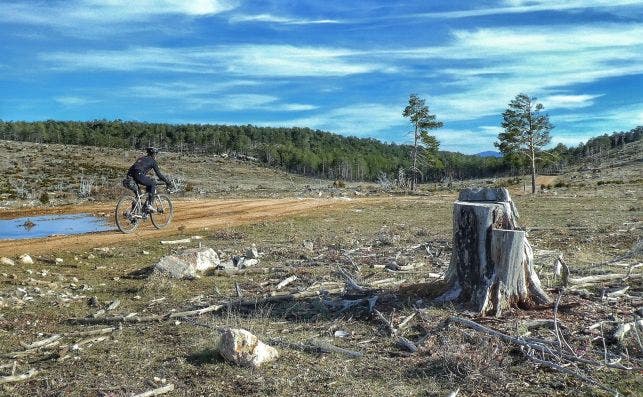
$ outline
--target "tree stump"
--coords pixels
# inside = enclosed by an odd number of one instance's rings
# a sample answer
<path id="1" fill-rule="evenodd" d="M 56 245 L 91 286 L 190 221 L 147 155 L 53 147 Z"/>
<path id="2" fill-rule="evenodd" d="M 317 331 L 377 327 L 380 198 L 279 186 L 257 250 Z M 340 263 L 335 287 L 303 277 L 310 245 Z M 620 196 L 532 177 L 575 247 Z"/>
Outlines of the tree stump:
<path id="1" fill-rule="evenodd" d="M 506 189 L 477 188 L 461 190 L 458 200 L 454 203 L 453 218 L 453 252 L 450 264 L 446 274 L 447 291 L 437 299 L 443 302 L 456 300 L 470 303 L 481 315 L 492 314 L 499 316 L 502 310 L 509 307 L 531 308 L 535 305 L 549 303 L 550 299 L 542 289 L 539 279 L 533 268 L 533 253 L 524 231 L 518 230 L 518 213 Z"/>

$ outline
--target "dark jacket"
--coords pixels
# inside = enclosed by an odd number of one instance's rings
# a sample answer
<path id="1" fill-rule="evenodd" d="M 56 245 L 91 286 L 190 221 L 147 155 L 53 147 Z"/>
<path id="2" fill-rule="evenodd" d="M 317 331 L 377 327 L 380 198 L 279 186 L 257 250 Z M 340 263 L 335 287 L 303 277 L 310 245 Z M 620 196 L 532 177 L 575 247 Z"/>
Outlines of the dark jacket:
<path id="1" fill-rule="evenodd" d="M 153 169 L 159 179 L 169 184 L 169 180 L 160 172 L 158 165 L 154 158 L 147 156 L 143 156 L 138 159 L 130 168 L 127 174 L 135 178 L 139 175 L 146 175 L 149 170 Z"/>

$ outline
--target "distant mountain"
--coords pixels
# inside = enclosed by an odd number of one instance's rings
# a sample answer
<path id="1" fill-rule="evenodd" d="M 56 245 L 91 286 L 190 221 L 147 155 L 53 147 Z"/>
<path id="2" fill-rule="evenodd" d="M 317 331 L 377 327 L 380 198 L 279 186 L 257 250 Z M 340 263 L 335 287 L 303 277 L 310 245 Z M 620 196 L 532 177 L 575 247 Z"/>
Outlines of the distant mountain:
<path id="1" fill-rule="evenodd" d="M 475 154 L 476 156 L 485 157 L 495 157 L 497 158 L 502 157 L 502 154 L 498 152 L 494 151 L 485 151 Z"/>

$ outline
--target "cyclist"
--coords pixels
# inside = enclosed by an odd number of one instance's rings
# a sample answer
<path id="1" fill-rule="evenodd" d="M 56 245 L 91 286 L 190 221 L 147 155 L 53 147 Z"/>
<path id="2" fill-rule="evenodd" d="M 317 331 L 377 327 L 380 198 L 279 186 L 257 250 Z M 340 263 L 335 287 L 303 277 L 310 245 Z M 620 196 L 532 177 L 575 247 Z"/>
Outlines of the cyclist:
<path id="1" fill-rule="evenodd" d="M 152 205 L 153 199 L 156 192 L 156 181 L 146 175 L 152 168 L 160 180 L 165 182 L 171 190 L 172 185 L 169 179 L 164 176 L 160 171 L 155 158 L 159 151 L 156 147 L 148 147 L 146 150 L 147 155 L 139 158 L 136 161 L 130 168 L 127 175 L 132 177 L 139 184 L 146 186 L 148 197 L 144 207 L 144 211 L 149 212 L 156 212 Z"/>

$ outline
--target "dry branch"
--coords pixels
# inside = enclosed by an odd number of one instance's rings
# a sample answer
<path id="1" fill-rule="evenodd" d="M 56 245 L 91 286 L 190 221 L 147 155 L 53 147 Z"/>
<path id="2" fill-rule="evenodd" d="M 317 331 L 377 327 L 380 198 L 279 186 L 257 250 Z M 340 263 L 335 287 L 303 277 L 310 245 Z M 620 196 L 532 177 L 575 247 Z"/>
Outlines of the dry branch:
<path id="1" fill-rule="evenodd" d="M 391 322 L 386 319 L 382 313 L 375 309 L 372 310 L 374 311 L 372 311 L 379 320 L 385 325 L 388 332 L 390 336 L 394 336 L 397 335 L 397 330 L 391 323 Z"/>
<path id="2" fill-rule="evenodd" d="M 162 315 L 141 316 L 133 315 L 98 318 L 72 318 L 68 319 L 69 322 L 79 324 L 103 324 L 126 323 L 160 322 L 161 321 L 171 319 L 177 319 L 202 315 L 203 314 L 220 310 L 227 305 L 218 304 L 217 305 L 213 305 L 200 309 L 189 311 L 169 313 Z"/>
<path id="3" fill-rule="evenodd" d="M 632 330 L 637 331 L 636 326 L 643 331 L 643 319 L 639 319 L 639 320 L 627 323 L 620 324 L 616 329 L 612 336 L 613 339 L 617 341 L 622 341 L 627 334 Z"/>
<path id="4" fill-rule="evenodd" d="M 418 352 L 418 348 L 415 343 L 403 337 L 399 337 L 397 341 L 397 345 L 406 350 L 412 353 Z"/>
<path id="5" fill-rule="evenodd" d="M 607 282 L 617 280 L 636 279 L 643 278 L 643 273 L 638 274 L 606 274 L 589 276 L 577 278 L 569 278 L 569 284 L 575 288 L 594 284 L 603 282 Z"/>
<path id="6" fill-rule="evenodd" d="M 279 290 L 283 288 L 294 281 L 297 280 L 297 276 L 293 275 L 283 280 L 277 284 L 276 289 Z"/>
<path id="7" fill-rule="evenodd" d="M 192 242 L 191 241 L 190 237 L 185 239 L 173 240 L 163 240 L 159 242 L 163 245 L 184 244 Z"/>
<path id="8" fill-rule="evenodd" d="M 167 393 L 174 390 L 174 385 L 172 384 L 168 384 L 168 385 L 155 389 L 147 391 L 146 392 L 134 395 L 131 397 L 150 397 L 159 395 Z"/>
<path id="9" fill-rule="evenodd" d="M 357 358 L 362 357 L 364 353 L 337 347 L 327 342 L 316 340 L 308 341 L 308 344 L 291 342 L 280 339 L 270 339 L 268 343 L 282 346 L 287 348 L 299 350 L 307 352 L 322 353 L 337 353 L 346 355 L 350 357 Z"/>
<path id="10" fill-rule="evenodd" d="M 529 359 L 539 364 L 544 365 L 556 370 L 578 378 L 601 389 L 610 393 L 616 396 L 622 395 L 616 390 L 608 387 L 580 373 L 549 361 L 539 359 L 535 357 L 532 350 L 525 354 Z"/>
<path id="11" fill-rule="evenodd" d="M 27 380 L 38 374 L 38 371 L 35 369 L 30 369 L 28 372 L 23 374 L 19 375 L 6 376 L 0 377 L 0 384 L 19 382 L 22 381 Z"/>
<path id="12" fill-rule="evenodd" d="M 617 364 L 603 363 L 593 360 L 586 359 L 561 352 L 557 354 L 550 349 L 556 345 L 549 341 L 532 338 L 518 338 L 507 335 L 499 331 L 489 328 L 470 320 L 453 316 L 447 321 L 458 323 L 472 329 L 501 339 L 506 342 L 516 344 L 520 346 L 538 351 L 542 354 L 554 355 L 561 359 L 596 366 L 604 366 L 624 370 L 640 370 L 640 368 L 628 368 Z"/>

